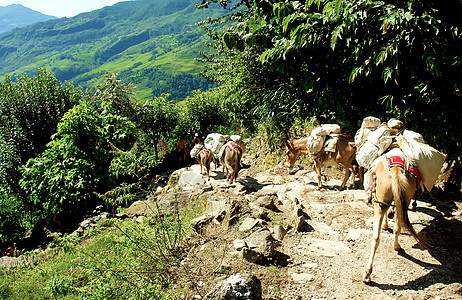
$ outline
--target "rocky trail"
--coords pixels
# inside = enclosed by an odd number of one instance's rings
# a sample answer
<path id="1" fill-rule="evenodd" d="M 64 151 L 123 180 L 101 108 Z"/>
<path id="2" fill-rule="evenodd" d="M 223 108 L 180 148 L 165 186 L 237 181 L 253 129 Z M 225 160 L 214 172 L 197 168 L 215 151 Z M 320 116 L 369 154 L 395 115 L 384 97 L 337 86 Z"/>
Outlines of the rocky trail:
<path id="1" fill-rule="evenodd" d="M 255 275 L 261 282 L 263 299 L 462 299 L 462 203 L 453 201 L 449 198 L 427 193 L 418 201 L 417 212 L 408 211 L 413 228 L 435 246 L 427 250 L 421 249 L 413 238 L 405 232 L 400 235 L 400 242 L 403 249 L 399 253 L 393 250 L 393 232 L 382 230 L 380 243 L 374 263 L 371 284 L 362 283 L 362 276 L 370 251 L 372 233 L 373 211 L 372 206 L 366 204 L 367 195 L 363 190 L 355 189 L 340 191 L 335 188 L 341 184 L 341 178 L 328 178 L 322 190 L 317 190 L 317 179 L 314 171 L 300 170 L 294 175 L 289 175 L 288 168 L 281 164 L 269 170 L 259 168 L 254 157 L 244 154 L 243 161 L 247 167 L 240 171 L 238 183 L 230 184 L 224 180 L 220 169 L 212 171 L 210 181 L 205 181 L 199 173 L 201 168 L 197 164 L 175 172 L 179 179 L 176 189 L 189 198 L 193 195 L 204 196 L 207 200 L 208 213 L 193 222 L 201 241 L 183 263 L 185 280 L 190 283 L 190 294 L 183 294 L 183 299 L 202 299 L 217 283 L 238 273 Z M 259 245 L 249 246 L 254 232 L 266 232 L 272 233 L 271 243 L 266 238 L 261 255 L 248 248 L 261 249 Z M 273 247 L 273 253 L 265 254 L 266 250 Z"/>
<path id="2" fill-rule="evenodd" d="M 243 276 L 257 282 L 255 291 L 240 299 L 405 299 L 462 299 L 462 202 L 452 200 L 457 196 L 444 193 L 437 187 L 419 199 L 416 212 L 409 211 L 409 217 L 416 231 L 434 246 L 429 249 L 421 249 L 413 238 L 405 232 L 400 235 L 400 243 L 403 249 L 400 253 L 393 250 L 393 233 L 382 229 L 380 243 L 374 262 L 371 284 L 362 283 L 362 275 L 369 256 L 372 236 L 373 208 L 367 203 L 367 194 L 361 189 L 338 190 L 343 172 L 324 167 L 327 176 L 323 189 L 318 190 L 316 174 L 306 166 L 291 176 L 283 163 L 265 171 L 256 155 L 243 154 L 244 167 L 240 172 L 236 183 L 230 184 L 224 180 L 221 168 L 212 170 L 209 180 L 204 179 L 197 164 L 178 170 L 168 175 L 168 184 L 158 185 L 154 196 L 135 202 L 123 215 L 139 222 L 145 216 L 153 213 L 152 206 L 164 211 L 174 211 L 188 203 L 206 207 L 206 214 L 191 221 L 196 233 L 190 239 L 190 248 L 187 255 L 175 270 L 176 284 L 171 290 L 182 291 L 179 299 L 236 299 L 225 295 L 222 288 L 236 287 Z M 86 226 L 98 220 L 85 220 Z"/>

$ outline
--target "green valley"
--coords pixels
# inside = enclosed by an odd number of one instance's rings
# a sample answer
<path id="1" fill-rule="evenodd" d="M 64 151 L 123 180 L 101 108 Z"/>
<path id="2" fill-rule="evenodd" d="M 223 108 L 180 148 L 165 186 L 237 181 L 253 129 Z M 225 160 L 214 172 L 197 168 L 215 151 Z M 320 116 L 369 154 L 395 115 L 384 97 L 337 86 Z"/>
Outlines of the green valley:
<path id="1" fill-rule="evenodd" d="M 183 100 L 193 89 L 207 90 L 215 85 L 198 75 L 203 65 L 196 61 L 202 51 L 209 51 L 206 45 L 206 34 L 194 24 L 210 17 L 216 17 L 225 12 L 217 6 L 215 9 L 200 10 L 196 8 L 194 0 L 140 0 L 124 2 L 70 18 L 63 18 L 40 23 L 7 32 L 0 35 L 0 74 L 10 74 L 12 78 L 20 77 L 25 73 L 31 76 L 35 75 L 38 68 L 45 66 L 56 75 L 59 81 L 71 81 L 85 89 L 93 87 L 102 81 L 101 75 L 107 72 L 115 72 L 120 74 L 120 79 L 137 86 L 137 98 L 146 99 L 166 93 L 171 94 L 172 100 Z"/>

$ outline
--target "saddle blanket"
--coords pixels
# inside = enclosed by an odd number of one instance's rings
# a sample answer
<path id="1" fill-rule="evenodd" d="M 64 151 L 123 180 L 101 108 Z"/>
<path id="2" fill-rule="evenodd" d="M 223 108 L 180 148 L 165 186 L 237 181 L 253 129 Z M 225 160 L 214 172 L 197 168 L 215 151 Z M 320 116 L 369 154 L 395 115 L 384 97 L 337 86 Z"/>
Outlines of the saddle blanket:
<path id="1" fill-rule="evenodd" d="M 417 181 L 417 185 L 419 185 L 421 178 L 420 170 L 419 169 L 415 162 L 412 160 L 407 159 L 400 156 L 387 156 L 386 159 L 390 168 L 393 167 L 400 167 L 406 171 L 410 172 L 416 179 Z"/>

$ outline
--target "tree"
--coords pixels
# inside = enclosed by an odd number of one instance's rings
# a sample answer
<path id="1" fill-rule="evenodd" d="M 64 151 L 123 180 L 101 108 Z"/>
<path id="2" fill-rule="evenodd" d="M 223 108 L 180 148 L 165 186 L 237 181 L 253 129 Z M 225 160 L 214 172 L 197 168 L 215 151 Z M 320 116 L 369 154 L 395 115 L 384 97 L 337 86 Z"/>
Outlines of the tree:
<path id="1" fill-rule="evenodd" d="M 0 84 L 0 188 L 10 192 L 18 192 L 18 181 L 20 177 L 18 167 L 26 163 L 28 159 L 39 156 L 44 150 L 51 137 L 56 131 L 56 127 L 62 116 L 83 98 L 83 92 L 69 83 L 63 84 L 57 81 L 52 73 L 43 68 L 38 70 L 38 76 L 30 78 L 25 75 L 13 81 L 9 75 L 5 75 L 5 81 Z"/>
<path id="2" fill-rule="evenodd" d="M 157 161 L 159 157 L 157 145 L 161 139 L 167 139 L 169 135 L 175 128 L 178 122 L 179 113 L 174 101 L 168 101 L 168 96 L 166 95 L 161 97 L 155 97 L 151 100 L 139 104 L 137 108 L 137 120 L 136 122 L 139 128 L 141 128 L 146 135 L 145 143 L 153 148 L 155 152 L 155 160 Z"/>
<path id="3" fill-rule="evenodd" d="M 422 133 L 429 142 L 452 155 L 461 156 L 458 145 L 461 135 L 457 129 L 461 124 L 462 120 L 456 107 L 461 105 L 461 58 L 462 42 L 459 30 L 461 22 L 454 12 L 462 7 L 461 1 L 454 0 L 443 4 L 436 1 L 415 2 L 354 0 L 318 0 L 296 1 L 251 0 L 238 2 L 239 9 L 225 19 L 230 21 L 230 26 L 213 30 L 213 22 L 207 22 L 210 35 L 214 38 L 215 47 L 219 50 L 210 69 L 217 80 L 235 77 L 230 83 L 239 84 L 242 91 L 249 94 L 258 91 L 252 103 L 252 110 L 263 109 L 273 117 L 291 120 L 295 118 L 306 118 L 313 115 L 331 121 L 337 119 L 349 121 L 351 129 L 357 126 L 356 122 L 368 115 L 376 115 L 383 118 L 396 117 L 401 119 L 412 129 Z M 213 0 L 202 3 L 218 2 L 223 6 L 229 5 L 232 1 L 221 1 Z M 245 65 L 234 68 L 241 60 Z"/>
<path id="4" fill-rule="evenodd" d="M 75 216 L 94 206 L 97 198 L 94 194 L 103 192 L 110 188 L 111 176 L 109 169 L 114 156 L 113 148 L 127 149 L 133 145 L 133 137 L 135 133 L 135 125 L 126 115 L 131 115 L 132 111 L 126 89 L 114 80 L 114 76 L 107 76 L 105 83 L 99 86 L 95 95 L 88 99 L 84 99 L 65 114 L 58 124 L 56 133 L 48 144 L 44 152 L 39 156 L 31 159 L 21 168 L 22 174 L 20 185 L 29 197 L 30 207 L 34 207 L 39 212 L 36 223 L 42 219 L 47 220 L 54 215 L 69 217 Z"/>

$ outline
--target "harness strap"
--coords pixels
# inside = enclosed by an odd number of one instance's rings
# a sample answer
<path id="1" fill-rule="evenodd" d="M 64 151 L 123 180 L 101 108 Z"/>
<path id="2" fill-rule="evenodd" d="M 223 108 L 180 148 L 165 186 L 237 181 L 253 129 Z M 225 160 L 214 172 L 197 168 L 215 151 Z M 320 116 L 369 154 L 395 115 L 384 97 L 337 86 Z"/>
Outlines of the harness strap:
<path id="1" fill-rule="evenodd" d="M 208 152 L 211 153 L 211 151 L 207 149 L 204 149 L 200 151 L 199 154 L 204 152 Z"/>
<path id="2" fill-rule="evenodd" d="M 231 150 L 234 148 L 238 148 L 242 149 L 242 147 L 236 144 L 232 143 L 227 143 L 227 147 Z"/>
<path id="3" fill-rule="evenodd" d="M 377 199 L 375 192 L 373 192 L 372 195 L 373 195 L 373 199 L 372 201 L 376 203 L 390 207 L 395 207 L 395 205 L 393 204 L 384 202 Z"/>

